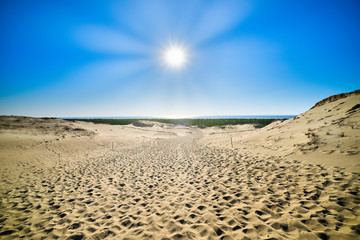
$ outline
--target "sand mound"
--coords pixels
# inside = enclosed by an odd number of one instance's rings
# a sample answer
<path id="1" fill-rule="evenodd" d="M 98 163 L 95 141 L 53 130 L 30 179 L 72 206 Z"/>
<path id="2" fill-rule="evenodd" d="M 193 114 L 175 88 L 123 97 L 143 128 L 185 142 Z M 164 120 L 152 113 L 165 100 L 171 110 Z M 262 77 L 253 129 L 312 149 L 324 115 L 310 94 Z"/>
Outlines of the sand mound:
<path id="1" fill-rule="evenodd" d="M 157 122 L 158 121 L 144 120 L 138 120 L 140 121 L 136 121 L 131 124 L 132 125 L 136 127 L 150 127 L 156 129 L 169 129 L 177 127 L 177 125 L 165 123 Z"/>
<path id="2" fill-rule="evenodd" d="M 132 125 L 138 127 L 152 127 L 157 125 L 158 126 L 162 126 L 163 124 L 156 122 L 152 121 L 140 120 L 139 121 L 133 122 Z"/>
<path id="3" fill-rule="evenodd" d="M 94 135 L 94 133 L 74 124 L 74 123 L 60 119 L 52 118 L 38 118 L 15 116 L 0 116 L 0 130 L 3 133 L 8 132 L 13 133 L 17 133 L 35 135 L 41 136 L 44 135 L 52 135 L 64 137 L 67 136 L 90 136 Z"/>
<path id="4" fill-rule="evenodd" d="M 360 166 L 360 95 L 355 92 L 350 94 L 338 95 L 344 97 L 338 97 L 332 98 L 332 102 L 322 101 L 327 103 L 320 104 L 304 113 L 289 120 L 277 121 L 263 128 L 253 131 L 238 133 L 230 131 L 227 135 L 221 136 L 217 135 L 204 137 L 204 143 L 219 146 L 221 145 L 231 147 L 230 142 L 230 134 L 231 134 L 234 147 L 255 153 L 281 157 L 286 160 L 298 160 L 303 162 L 328 166 L 334 166 L 343 167 L 351 171 L 360 172 Z"/>

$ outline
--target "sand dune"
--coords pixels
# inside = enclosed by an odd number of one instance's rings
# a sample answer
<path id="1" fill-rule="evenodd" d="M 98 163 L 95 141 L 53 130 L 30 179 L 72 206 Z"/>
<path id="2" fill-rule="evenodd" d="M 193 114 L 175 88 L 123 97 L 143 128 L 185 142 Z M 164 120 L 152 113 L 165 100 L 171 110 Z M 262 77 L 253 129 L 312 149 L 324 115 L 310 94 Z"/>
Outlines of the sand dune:
<path id="1" fill-rule="evenodd" d="M 57 119 L 39 119 L 20 117 L 1 117 L 0 124 L 0 195 L 0 239 L 360 239 L 360 219 L 359 130 L 360 108 L 354 108 L 360 101 L 360 95 L 350 94 L 315 107 L 293 119 L 274 123 L 260 130 L 252 125 L 202 129 L 145 122 L 133 125 L 119 126 L 64 121 Z"/>
<path id="2" fill-rule="evenodd" d="M 254 131 L 238 133 L 225 132 L 218 132 L 214 131 L 216 134 L 209 130 L 203 140 L 204 143 L 216 146 L 224 146 L 231 147 L 230 142 L 230 133 L 233 140 L 233 146 L 243 151 L 264 156 L 278 156 L 286 160 L 298 160 L 302 162 L 313 164 L 320 164 L 330 167 L 336 166 L 344 168 L 350 171 L 359 172 L 360 168 L 359 154 L 360 150 L 360 91 L 356 91 L 351 93 L 335 95 L 321 101 L 308 111 L 294 118 L 284 121 L 277 121 L 261 129 Z"/>

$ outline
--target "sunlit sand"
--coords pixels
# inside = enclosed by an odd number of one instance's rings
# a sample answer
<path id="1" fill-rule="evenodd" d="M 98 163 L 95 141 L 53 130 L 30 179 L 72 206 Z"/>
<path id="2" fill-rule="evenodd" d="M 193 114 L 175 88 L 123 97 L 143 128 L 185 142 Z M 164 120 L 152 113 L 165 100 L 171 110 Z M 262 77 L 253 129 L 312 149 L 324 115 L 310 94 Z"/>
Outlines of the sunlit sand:
<path id="1" fill-rule="evenodd" d="M 331 98 L 293 119 L 275 122 L 263 128 L 257 128 L 253 125 L 244 125 L 204 128 L 147 122 L 122 126 L 75 122 L 56 119 L 40 119 L 21 117 L 0 117 L 0 154 L 1 197 L 0 214 L 0 237 L 6 239 L 215 239 L 358 239 L 360 232 L 359 183 L 360 157 L 360 96 L 358 91 L 347 96 Z"/>

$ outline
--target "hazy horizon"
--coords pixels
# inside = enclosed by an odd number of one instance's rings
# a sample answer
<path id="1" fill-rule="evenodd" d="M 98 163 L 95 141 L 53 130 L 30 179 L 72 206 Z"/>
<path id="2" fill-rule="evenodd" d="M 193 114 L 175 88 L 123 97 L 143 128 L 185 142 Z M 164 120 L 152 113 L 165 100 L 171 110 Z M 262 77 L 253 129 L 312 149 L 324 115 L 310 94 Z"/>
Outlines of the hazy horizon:
<path id="1" fill-rule="evenodd" d="M 40 115 L 36 116 L 16 115 L 0 115 L 0 117 L 3 116 L 27 117 L 44 118 L 53 118 L 51 117 L 62 119 L 151 119 L 206 119 L 289 119 L 294 117 L 298 115 L 219 115 L 197 116 L 143 116 L 139 116 L 141 115 L 133 116 L 44 116 Z"/>
<path id="2" fill-rule="evenodd" d="M 52 117 L 117 116 L 155 116 L 170 117 L 249 115 L 297 115 L 307 110 L 320 100 L 334 94 L 352 91 L 359 88 L 360 70 L 359 42 L 360 4 L 355 0 L 276 1 L 224 0 L 207 1 L 203 0 L 171 1 L 160 0 L 106 1 L 20 1 L 3 1 L 0 6 L 0 27 L 2 34 L 0 41 L 0 115 L 15 115 Z"/>
<path id="3" fill-rule="evenodd" d="M 225 115 L 219 116 L 214 115 L 210 116 L 211 115 L 207 116 L 183 116 L 175 117 L 173 118 L 177 118 L 204 119 L 227 119 L 231 118 L 246 119 L 256 118 L 263 119 L 269 119 L 276 118 L 274 119 L 291 118 L 297 116 L 295 115 L 231 115 L 223 116 Z M 138 118 L 151 119 L 163 118 L 166 119 L 170 119 L 173 117 L 161 116 L 89 116 L 85 117 L 60 117 L 58 118 L 67 119 L 72 119 L 70 118 L 77 119 L 75 118 L 84 119 L 93 119 L 91 118 L 97 119 L 101 118 L 106 119 L 134 119 Z"/>

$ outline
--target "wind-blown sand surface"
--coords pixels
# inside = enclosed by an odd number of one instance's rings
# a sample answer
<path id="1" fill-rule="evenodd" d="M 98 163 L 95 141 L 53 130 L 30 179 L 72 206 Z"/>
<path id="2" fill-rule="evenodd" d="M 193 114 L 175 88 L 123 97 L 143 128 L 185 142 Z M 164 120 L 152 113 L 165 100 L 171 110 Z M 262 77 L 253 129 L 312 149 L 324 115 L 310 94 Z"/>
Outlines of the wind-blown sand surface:
<path id="1" fill-rule="evenodd" d="M 360 239 L 360 198 L 359 194 L 360 178 L 360 107 L 360 94 L 354 94 L 332 99 L 292 119 L 275 123 L 260 129 L 252 125 L 217 127 L 203 129 L 148 122 L 133 125 L 117 126 L 67 121 L 56 119 L 40 119 L 20 117 L 1 117 L 0 124 L 0 239 L 197 239 Z"/>

